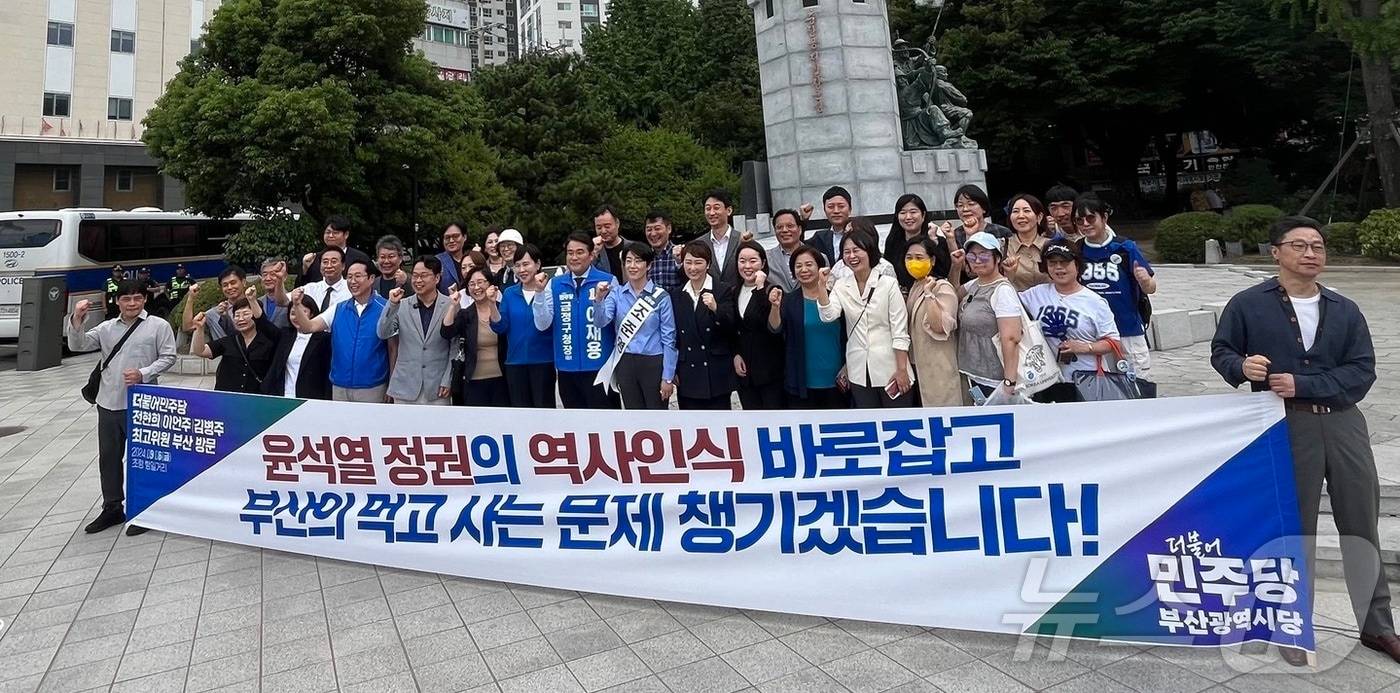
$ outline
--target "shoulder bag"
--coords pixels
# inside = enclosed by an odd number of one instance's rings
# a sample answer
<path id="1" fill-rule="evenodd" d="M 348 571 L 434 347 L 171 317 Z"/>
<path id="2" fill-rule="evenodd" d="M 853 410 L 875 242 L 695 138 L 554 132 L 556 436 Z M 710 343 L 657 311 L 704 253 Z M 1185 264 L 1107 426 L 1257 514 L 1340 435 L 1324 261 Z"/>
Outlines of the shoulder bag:
<path id="1" fill-rule="evenodd" d="M 87 382 L 81 390 L 82 397 L 90 404 L 95 404 L 100 389 L 101 377 L 103 373 L 143 320 L 143 318 L 137 318 L 134 323 L 130 326 L 108 356 L 91 372 Z"/>
<path id="2" fill-rule="evenodd" d="M 1050 349 L 1039 321 L 1032 319 L 1022 303 L 1020 316 L 1022 336 L 1018 346 L 1017 380 L 1015 388 L 1015 393 L 1028 397 L 1062 381 L 1062 379 L 1055 352 Z M 998 357 L 1004 360 L 999 333 L 990 338 L 995 346 Z"/>
<path id="3" fill-rule="evenodd" d="M 1074 383 L 1084 401 L 1105 401 L 1138 399 L 1143 398 L 1138 383 L 1131 370 L 1131 363 L 1124 358 L 1120 343 L 1115 340 L 1109 340 L 1116 360 L 1117 372 L 1105 369 L 1103 355 L 1097 356 L 1097 367 L 1095 371 L 1074 371 L 1073 376 Z"/>

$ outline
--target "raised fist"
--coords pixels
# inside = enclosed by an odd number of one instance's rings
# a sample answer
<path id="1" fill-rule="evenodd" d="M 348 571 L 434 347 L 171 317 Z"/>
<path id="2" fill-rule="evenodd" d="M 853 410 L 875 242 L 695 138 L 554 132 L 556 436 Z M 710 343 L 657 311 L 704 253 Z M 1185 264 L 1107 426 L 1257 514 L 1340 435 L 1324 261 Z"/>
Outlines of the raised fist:
<path id="1" fill-rule="evenodd" d="M 740 242 L 747 242 L 753 240 L 754 236 L 752 232 L 748 230 L 744 230 L 740 236 Z"/>
<path id="2" fill-rule="evenodd" d="M 200 288 L 200 284 L 196 282 L 191 285 L 188 290 L 188 294 L 192 297 L 198 295 Z"/>
<path id="3" fill-rule="evenodd" d="M 230 305 L 228 301 L 223 301 L 218 304 L 216 309 L 218 314 L 222 317 L 228 314 L 229 305 Z"/>
<path id="4" fill-rule="evenodd" d="M 768 295 L 768 299 L 771 305 L 775 307 L 780 307 L 783 299 L 784 293 L 780 287 L 775 286 L 770 289 Z"/>
<path id="5" fill-rule="evenodd" d="M 701 294 L 701 301 L 709 310 L 713 312 L 717 310 L 717 304 L 712 291 L 703 291 Z"/>
<path id="6" fill-rule="evenodd" d="M 304 289 L 299 287 L 294 289 L 289 296 L 291 304 L 295 306 L 300 304 L 304 295 Z"/>
<path id="7" fill-rule="evenodd" d="M 402 287 L 396 287 L 390 291 L 388 296 L 390 303 L 395 305 L 399 304 L 404 297 L 405 293 Z"/>
<path id="8" fill-rule="evenodd" d="M 396 271 L 395 278 L 396 284 L 402 285 L 407 283 L 408 277 L 404 270 L 401 268 Z"/>
<path id="9" fill-rule="evenodd" d="M 806 221 L 810 219 L 814 211 L 814 206 L 810 203 L 803 203 L 799 208 L 799 213 L 803 221 Z"/>
<path id="10" fill-rule="evenodd" d="M 819 269 L 819 275 L 821 280 L 823 284 L 829 283 L 831 276 L 831 269 L 828 267 L 823 267 Z"/>
<path id="11" fill-rule="evenodd" d="M 603 241 L 601 236 L 593 236 L 593 253 L 595 254 L 603 249 Z"/>
<path id="12" fill-rule="evenodd" d="M 535 273 L 534 278 L 535 285 L 538 289 L 542 289 L 548 281 L 548 275 L 543 271 Z"/>
<path id="13" fill-rule="evenodd" d="M 500 298 L 499 288 L 493 285 L 486 288 L 486 298 L 493 302 L 499 302 Z"/>
<path id="14" fill-rule="evenodd" d="M 315 259 L 315 253 L 308 253 L 304 255 L 302 260 L 303 270 L 304 271 L 310 268 L 312 264 Z"/>
<path id="15" fill-rule="evenodd" d="M 766 285 L 767 280 L 767 276 L 766 272 L 760 270 L 755 273 L 755 282 L 758 287 L 762 287 Z"/>
<path id="16" fill-rule="evenodd" d="M 938 232 L 938 236 L 946 240 L 950 243 L 955 242 L 955 236 L 953 227 L 950 221 L 945 221 L 939 229 Z"/>
<path id="17" fill-rule="evenodd" d="M 80 322 L 85 318 L 86 314 L 90 309 L 92 305 L 91 301 L 84 299 L 77 303 L 74 310 L 74 319 L 76 322 Z"/>
<path id="18" fill-rule="evenodd" d="M 610 292 L 611 288 L 611 284 L 607 283 L 601 283 L 596 287 L 595 300 L 600 302 L 603 301 Z"/>
<path id="19" fill-rule="evenodd" d="M 950 254 L 951 260 L 956 263 L 963 262 L 966 256 L 966 251 L 960 248 L 953 250 Z"/>
<path id="20" fill-rule="evenodd" d="M 460 305 L 461 299 L 461 292 L 454 283 L 449 290 L 449 299 L 454 304 Z"/>
<path id="21" fill-rule="evenodd" d="M 245 298 L 251 302 L 257 298 L 257 292 L 256 288 L 252 286 L 249 286 L 245 288 L 244 294 Z"/>
<path id="22" fill-rule="evenodd" d="M 201 312 L 194 315 L 193 321 L 196 329 L 202 329 L 205 327 L 207 320 L 207 313 Z"/>

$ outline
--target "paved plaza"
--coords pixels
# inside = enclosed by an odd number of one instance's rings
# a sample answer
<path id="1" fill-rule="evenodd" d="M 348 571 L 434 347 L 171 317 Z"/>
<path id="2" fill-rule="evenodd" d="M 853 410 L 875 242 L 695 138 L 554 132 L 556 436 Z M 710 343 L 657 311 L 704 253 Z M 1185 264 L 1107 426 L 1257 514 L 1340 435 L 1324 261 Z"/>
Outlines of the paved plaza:
<path id="1" fill-rule="evenodd" d="M 91 536 L 81 530 L 99 511 L 94 412 L 77 393 L 97 356 L 86 355 L 39 373 L 0 372 L 0 427 L 23 426 L 24 431 L 0 439 L 0 693 L 103 691 L 416 691 L 801 691 L 1083 691 L 1091 693 L 1381 691 L 1400 692 L 1400 667 L 1341 632 L 1356 630 L 1340 580 L 1320 580 L 1317 610 L 1320 667 L 1312 673 L 1279 662 L 1273 648 L 1245 647 L 1243 652 L 1067 642 L 638 600 L 397 570 L 256 549 L 157 532 L 126 538 L 119 528 Z M 1400 485 L 1400 271 L 1351 270 L 1328 273 L 1325 281 L 1362 305 L 1375 339 L 1380 378 L 1365 403 L 1383 485 Z M 1163 267 L 1156 310 L 1199 308 L 1260 280 L 1259 269 Z M 1208 344 L 1153 354 L 1163 397 L 1230 391 L 1208 365 Z M 169 376 L 163 384 L 212 389 L 213 376 Z"/>

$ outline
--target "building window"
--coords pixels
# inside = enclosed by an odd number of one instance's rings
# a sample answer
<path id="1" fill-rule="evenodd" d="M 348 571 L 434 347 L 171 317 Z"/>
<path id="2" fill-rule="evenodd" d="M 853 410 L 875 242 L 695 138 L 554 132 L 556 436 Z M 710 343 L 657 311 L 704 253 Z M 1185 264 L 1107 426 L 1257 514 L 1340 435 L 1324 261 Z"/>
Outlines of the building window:
<path id="1" fill-rule="evenodd" d="M 560 40 L 560 44 L 564 47 L 572 47 L 575 42 L 571 39 L 565 38 Z"/>
<path id="2" fill-rule="evenodd" d="M 133 184 L 133 172 L 129 169 L 118 169 L 116 176 L 116 192 L 132 192 L 134 187 Z"/>
<path id="3" fill-rule="evenodd" d="M 54 117 L 70 117 L 70 105 L 71 95 L 62 93 L 45 92 L 43 106 L 43 115 Z"/>
<path id="4" fill-rule="evenodd" d="M 73 47 L 73 39 L 74 25 L 70 23 L 60 22 L 48 22 L 47 29 L 47 44 L 54 46 L 62 46 Z"/>
<path id="5" fill-rule="evenodd" d="M 202 46 L 202 39 L 192 39 L 190 42 L 190 53 L 194 53 L 198 51 Z"/>
<path id="6" fill-rule="evenodd" d="M 597 4 L 581 4 L 581 15 L 584 17 L 598 17 L 599 10 Z"/>
<path id="7" fill-rule="evenodd" d="M 558 28 L 563 29 L 572 29 L 572 21 L 558 21 Z"/>
<path id="8" fill-rule="evenodd" d="M 818 0 L 802 0 L 802 7 L 814 7 L 818 6 Z"/>
<path id="9" fill-rule="evenodd" d="M 72 169 L 64 167 L 58 167 L 53 170 L 53 192 L 67 192 L 71 191 L 71 185 Z"/>
<path id="10" fill-rule="evenodd" d="M 135 43 L 135 39 L 134 32 L 129 31 L 111 30 L 110 47 L 112 53 L 134 53 Z"/>
<path id="11" fill-rule="evenodd" d="M 133 118 L 133 100 L 129 98 L 123 98 L 111 97 L 108 103 L 108 120 L 131 121 Z"/>
<path id="12" fill-rule="evenodd" d="M 559 11 L 571 11 L 571 3 L 561 2 L 556 4 Z"/>

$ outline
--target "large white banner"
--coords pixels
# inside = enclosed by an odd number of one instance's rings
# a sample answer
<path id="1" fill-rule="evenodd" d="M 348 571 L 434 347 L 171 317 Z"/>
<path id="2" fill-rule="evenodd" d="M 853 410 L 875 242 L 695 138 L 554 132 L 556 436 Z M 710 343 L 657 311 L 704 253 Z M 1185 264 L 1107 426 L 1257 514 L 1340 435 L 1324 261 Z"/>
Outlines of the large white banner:
<path id="1" fill-rule="evenodd" d="M 1307 577 L 1282 406 L 1270 393 L 1049 406 L 829 411 L 635 412 L 448 408 L 337 403 L 142 386 L 130 393 L 129 520 L 155 529 L 309 555 L 556 588 L 744 608 L 987 631 L 1208 645 L 1254 639 L 1313 649 Z"/>

